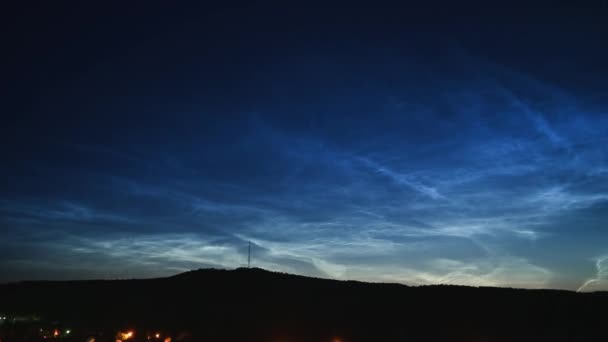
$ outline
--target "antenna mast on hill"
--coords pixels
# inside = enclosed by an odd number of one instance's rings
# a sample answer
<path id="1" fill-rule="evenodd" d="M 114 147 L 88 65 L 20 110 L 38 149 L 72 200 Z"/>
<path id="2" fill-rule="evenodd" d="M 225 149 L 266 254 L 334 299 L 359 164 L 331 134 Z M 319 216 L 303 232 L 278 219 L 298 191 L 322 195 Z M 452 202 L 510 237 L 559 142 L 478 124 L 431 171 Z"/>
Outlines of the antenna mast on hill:
<path id="1" fill-rule="evenodd" d="M 248 268 L 250 268 L 251 260 L 251 241 L 249 241 L 248 244 Z"/>

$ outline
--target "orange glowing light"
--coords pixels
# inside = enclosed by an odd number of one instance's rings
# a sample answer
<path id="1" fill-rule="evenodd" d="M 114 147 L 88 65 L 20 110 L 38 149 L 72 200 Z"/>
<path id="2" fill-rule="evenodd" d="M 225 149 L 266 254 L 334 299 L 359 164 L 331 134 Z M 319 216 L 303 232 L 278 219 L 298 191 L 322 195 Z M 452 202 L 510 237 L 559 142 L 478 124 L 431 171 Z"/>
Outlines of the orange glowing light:
<path id="1" fill-rule="evenodd" d="M 134 332 L 133 331 L 129 331 L 127 332 L 122 332 L 118 333 L 118 337 L 117 340 L 121 340 L 123 341 L 129 339 L 134 336 Z"/>
<path id="2" fill-rule="evenodd" d="M 55 337 L 59 336 L 59 331 L 56 329 L 54 329 L 53 334 L 54 338 Z"/>
<path id="3" fill-rule="evenodd" d="M 155 338 L 158 338 L 156 339 L 160 338 L 160 333 L 156 333 L 155 336 Z"/>

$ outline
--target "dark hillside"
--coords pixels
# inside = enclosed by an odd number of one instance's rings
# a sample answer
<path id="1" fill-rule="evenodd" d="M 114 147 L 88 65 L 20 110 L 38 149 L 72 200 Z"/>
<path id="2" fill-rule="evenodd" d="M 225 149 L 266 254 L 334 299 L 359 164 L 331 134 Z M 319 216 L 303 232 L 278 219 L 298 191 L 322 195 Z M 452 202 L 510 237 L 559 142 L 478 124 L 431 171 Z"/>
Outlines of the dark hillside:
<path id="1" fill-rule="evenodd" d="M 192 340 L 285 341 L 330 341 L 337 338 L 343 341 L 590 341 L 596 338 L 608 339 L 603 311 L 608 305 L 608 293 L 576 293 L 567 291 L 439 286 L 410 287 L 396 284 L 378 284 L 310 278 L 255 269 L 238 269 L 233 271 L 217 270 L 197 270 L 166 278 L 138 280 L 47 282 L 28 282 L 0 285 L 0 311 L 12 314 L 32 314 L 65 322 L 81 330 L 110 329 L 128 327 L 139 329 L 161 328 L 168 331 L 186 331 Z"/>

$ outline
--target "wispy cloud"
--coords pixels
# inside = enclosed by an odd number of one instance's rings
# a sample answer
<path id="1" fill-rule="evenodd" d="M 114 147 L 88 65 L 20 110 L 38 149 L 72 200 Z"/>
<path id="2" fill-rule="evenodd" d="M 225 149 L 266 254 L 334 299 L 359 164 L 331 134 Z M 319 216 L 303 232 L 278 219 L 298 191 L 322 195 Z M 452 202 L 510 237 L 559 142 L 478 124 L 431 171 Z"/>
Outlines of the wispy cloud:
<path id="1" fill-rule="evenodd" d="M 560 272 L 575 274 L 554 260 L 567 257 L 556 248 L 577 237 L 585 241 L 573 247 L 583 259 L 596 255 L 599 243 L 584 233 L 600 231 L 604 213 L 600 212 L 608 199 L 608 157 L 605 144 L 608 133 L 608 119 L 590 105 L 583 107 L 562 91 L 529 77 L 490 67 L 463 82 L 434 82 L 423 91 L 433 96 L 412 96 L 412 88 L 375 89 L 376 95 L 361 94 L 364 99 L 339 97 L 320 105 L 297 106 L 304 115 L 284 115 L 283 108 L 274 113 L 272 106 L 256 109 L 257 114 L 213 123 L 231 134 L 197 134 L 206 127 L 193 125 L 187 139 L 166 143 L 131 141 L 127 144 L 98 145 L 75 142 L 48 160 L 56 172 L 41 181 L 38 173 L 20 175 L 24 189 L 21 196 L 4 195 L 0 202 L 0 222 L 6 226 L 2 265 L 25 269 L 71 270 L 69 274 L 96 275 L 92 270 L 103 270 L 102 276 L 167 275 L 183 270 L 208 266 L 233 268 L 244 264 L 246 241 L 254 242 L 255 265 L 280 270 L 345 279 L 396 281 L 412 284 L 446 283 L 535 287 L 563 285 L 555 281 Z M 599 258 L 597 276 L 585 282 L 580 291 L 603 287 L 606 258 Z M 145 121 L 137 137 L 159 133 L 155 130 L 146 131 Z M 505 84 L 514 84 L 524 90 L 517 93 Z M 9 248 L 9 240 L 23 249 Z M 41 250 L 50 256 L 41 261 Z M 482 61 L 474 69 L 486 67 Z M 364 104 L 364 110 L 351 103 Z M 88 177 L 70 177 L 77 173 Z"/>
<path id="2" fill-rule="evenodd" d="M 408 187 L 418 192 L 431 198 L 436 200 L 446 198 L 441 194 L 440 194 L 436 188 L 423 184 L 410 175 L 404 174 L 399 173 L 392 170 L 385 166 L 381 165 L 366 158 L 359 158 L 363 163 L 371 168 L 375 172 L 379 174 L 387 177 L 399 185 L 403 185 Z"/>
<path id="3" fill-rule="evenodd" d="M 565 142 L 563 138 L 551 127 L 544 117 L 540 114 L 530 114 L 529 110 L 526 111 L 538 131 L 543 134 L 554 144 L 561 144 Z"/>
<path id="4" fill-rule="evenodd" d="M 136 223 L 134 219 L 130 217 L 110 212 L 101 211 L 85 205 L 70 201 L 59 201 L 55 203 L 48 203 L 45 201 L 27 200 L 22 202 L 14 201 L 0 201 L 0 209 L 8 220 L 19 220 L 24 218 L 28 218 L 43 223 L 54 221 L 96 222 Z"/>
<path id="5" fill-rule="evenodd" d="M 600 290 L 607 291 L 608 289 L 608 255 L 603 255 L 605 256 L 598 257 L 595 262 L 596 271 L 596 275 L 592 278 L 585 281 L 577 290 L 577 292 L 590 291 L 596 291 Z"/>

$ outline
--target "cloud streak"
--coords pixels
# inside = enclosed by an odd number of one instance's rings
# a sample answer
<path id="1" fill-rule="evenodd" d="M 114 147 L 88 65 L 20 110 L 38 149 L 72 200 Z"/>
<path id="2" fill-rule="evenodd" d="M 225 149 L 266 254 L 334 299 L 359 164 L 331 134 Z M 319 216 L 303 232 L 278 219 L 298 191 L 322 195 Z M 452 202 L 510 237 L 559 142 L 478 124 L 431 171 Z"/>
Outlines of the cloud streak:
<path id="1" fill-rule="evenodd" d="M 602 290 L 604 291 L 608 290 L 608 255 L 603 255 L 605 256 L 598 257 L 595 262 L 596 271 L 596 275 L 592 278 L 585 281 L 577 290 L 577 292 L 581 292 Z"/>

